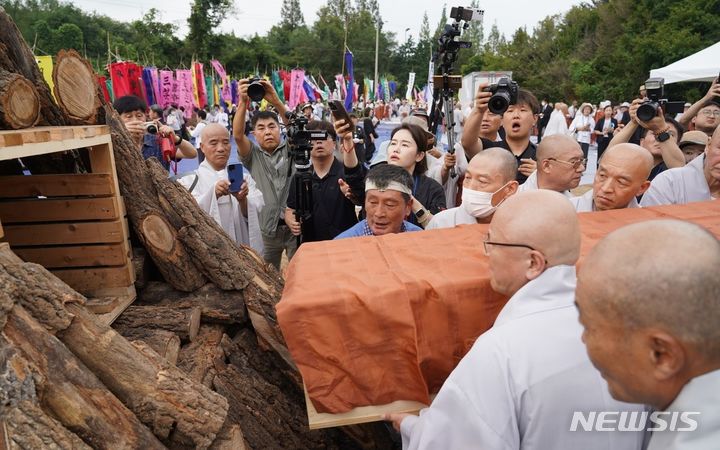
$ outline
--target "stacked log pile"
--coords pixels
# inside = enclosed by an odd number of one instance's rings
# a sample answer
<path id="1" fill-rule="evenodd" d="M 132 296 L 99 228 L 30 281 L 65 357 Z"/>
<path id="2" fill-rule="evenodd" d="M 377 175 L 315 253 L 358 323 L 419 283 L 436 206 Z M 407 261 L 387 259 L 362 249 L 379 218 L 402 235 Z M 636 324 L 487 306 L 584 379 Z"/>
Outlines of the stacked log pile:
<path id="1" fill-rule="evenodd" d="M 282 293 L 283 281 L 279 273 L 248 248 L 236 245 L 181 186 L 170 180 L 158 161 L 143 159 L 114 110 L 99 95 L 90 66 L 75 52 L 62 52 L 55 71 L 71 70 L 72 74 L 54 72 L 56 103 L 36 66 L 32 53 L 7 14 L 0 8 L 0 69 L 23 76 L 38 94 L 38 124 L 63 125 L 94 120 L 110 126 L 120 188 L 138 247 L 132 252 L 138 278 L 138 299 L 110 327 L 101 323 L 84 307 L 85 299 L 39 265 L 23 262 L 1 243 L 0 252 L 0 441 L 10 448 L 110 448 L 114 449 L 193 448 L 235 449 L 296 448 L 392 448 L 386 427 L 381 424 L 347 427 L 340 430 L 308 430 L 302 384 L 277 325 L 274 307 Z M 63 173 L 82 170 L 80 152 L 57 158 L 39 157 L 24 164 L 34 173 Z M 95 86 L 93 95 L 72 95 L 81 86 Z M 11 164 L 2 164 L 0 173 L 18 170 Z"/>

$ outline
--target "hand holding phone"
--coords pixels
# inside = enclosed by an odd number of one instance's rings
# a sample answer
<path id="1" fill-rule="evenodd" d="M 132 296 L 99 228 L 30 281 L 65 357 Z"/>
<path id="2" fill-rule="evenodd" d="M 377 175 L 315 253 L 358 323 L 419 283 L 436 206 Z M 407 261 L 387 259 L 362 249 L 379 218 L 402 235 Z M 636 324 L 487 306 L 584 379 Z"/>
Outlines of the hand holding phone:
<path id="1" fill-rule="evenodd" d="M 346 124 L 352 126 L 352 121 L 350 117 L 345 109 L 343 103 L 337 100 L 329 101 L 329 107 L 333 116 L 336 121 L 342 120 L 346 122 Z"/>
<path id="2" fill-rule="evenodd" d="M 236 193 L 240 191 L 242 187 L 244 177 L 242 164 L 231 164 L 227 166 L 228 177 L 230 182 L 229 192 Z"/>

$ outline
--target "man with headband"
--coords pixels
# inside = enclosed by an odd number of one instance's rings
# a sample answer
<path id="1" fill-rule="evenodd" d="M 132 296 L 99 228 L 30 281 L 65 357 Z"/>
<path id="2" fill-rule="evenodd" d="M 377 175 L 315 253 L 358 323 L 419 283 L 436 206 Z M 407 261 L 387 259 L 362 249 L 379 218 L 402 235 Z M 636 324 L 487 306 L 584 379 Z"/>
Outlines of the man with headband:
<path id="1" fill-rule="evenodd" d="M 365 202 L 366 218 L 334 238 L 339 239 L 361 236 L 374 236 L 411 231 L 420 231 L 422 229 L 404 220 L 412 210 L 412 197 L 413 179 L 406 170 L 399 166 L 383 164 L 372 168 L 365 179 Z"/>

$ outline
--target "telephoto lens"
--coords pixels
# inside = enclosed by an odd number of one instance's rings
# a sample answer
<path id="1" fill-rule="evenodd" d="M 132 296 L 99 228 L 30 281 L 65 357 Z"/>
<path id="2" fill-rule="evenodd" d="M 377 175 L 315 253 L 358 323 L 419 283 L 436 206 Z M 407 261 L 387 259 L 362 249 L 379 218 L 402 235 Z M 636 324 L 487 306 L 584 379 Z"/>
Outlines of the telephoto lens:
<path id="1" fill-rule="evenodd" d="M 249 84 L 247 92 L 251 100 L 255 102 L 261 102 L 265 95 L 265 88 L 260 82 L 258 78 L 254 78 L 249 80 Z"/>
<path id="2" fill-rule="evenodd" d="M 640 105 L 637 110 L 636 114 L 638 119 L 644 122 L 648 122 L 654 118 L 657 114 L 658 103 L 651 101 L 647 101 Z"/>

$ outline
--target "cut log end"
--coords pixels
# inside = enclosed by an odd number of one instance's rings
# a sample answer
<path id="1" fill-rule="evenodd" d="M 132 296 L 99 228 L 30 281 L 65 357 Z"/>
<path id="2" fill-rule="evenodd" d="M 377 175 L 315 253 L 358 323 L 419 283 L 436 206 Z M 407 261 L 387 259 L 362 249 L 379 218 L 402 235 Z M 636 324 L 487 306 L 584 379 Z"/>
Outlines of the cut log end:
<path id="1" fill-rule="evenodd" d="M 61 50 L 57 57 L 53 72 L 54 90 L 55 97 L 59 105 L 72 120 L 90 124 L 95 122 L 99 101 L 96 95 L 96 76 L 89 63 L 74 50 L 67 51 Z"/>
<path id="2" fill-rule="evenodd" d="M 0 70 L 0 123 L 12 129 L 20 129 L 34 126 L 39 121 L 40 115 L 40 106 L 38 94 L 35 85 L 21 75 Z"/>
<path id="3" fill-rule="evenodd" d="M 162 216 L 151 214 L 144 218 L 141 225 L 143 232 L 143 234 L 149 244 L 153 246 L 154 248 L 167 254 L 171 253 L 175 246 L 175 232 Z"/>

